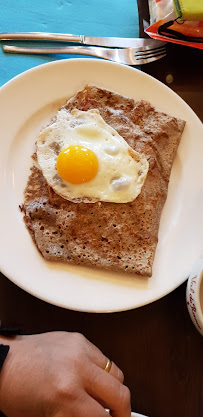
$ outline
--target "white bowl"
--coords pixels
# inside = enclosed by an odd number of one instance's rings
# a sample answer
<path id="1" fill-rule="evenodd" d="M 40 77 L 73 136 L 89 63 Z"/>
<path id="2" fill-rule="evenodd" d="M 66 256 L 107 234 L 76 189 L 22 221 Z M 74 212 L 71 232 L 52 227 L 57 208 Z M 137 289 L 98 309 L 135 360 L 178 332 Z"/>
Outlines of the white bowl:
<path id="1" fill-rule="evenodd" d="M 186 296 L 188 310 L 191 318 L 196 328 L 200 333 L 202 336 L 203 334 L 203 259 L 195 265 L 189 277 L 187 285 Z"/>

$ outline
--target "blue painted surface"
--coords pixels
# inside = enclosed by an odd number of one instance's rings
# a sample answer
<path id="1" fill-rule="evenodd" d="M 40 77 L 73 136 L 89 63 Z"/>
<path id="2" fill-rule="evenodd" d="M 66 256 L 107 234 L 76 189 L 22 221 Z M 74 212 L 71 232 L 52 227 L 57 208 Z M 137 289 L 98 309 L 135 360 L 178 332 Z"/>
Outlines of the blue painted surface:
<path id="1" fill-rule="evenodd" d="M 37 31 L 50 32 L 58 32 L 80 34 L 94 36 L 110 36 L 133 37 L 138 37 L 139 33 L 137 3 L 136 0 L 68 0 L 7 0 L 1 2 L 0 9 L 0 32 L 7 32 Z M 58 59 L 63 59 L 67 56 L 40 56 L 4 54 L 0 47 L 0 86 L 15 76 L 26 70 L 41 64 Z M 11 45 L 17 42 L 10 41 Z M 17 45 L 26 45 L 22 42 Z M 9 44 L 9 40 L 3 42 Z"/>

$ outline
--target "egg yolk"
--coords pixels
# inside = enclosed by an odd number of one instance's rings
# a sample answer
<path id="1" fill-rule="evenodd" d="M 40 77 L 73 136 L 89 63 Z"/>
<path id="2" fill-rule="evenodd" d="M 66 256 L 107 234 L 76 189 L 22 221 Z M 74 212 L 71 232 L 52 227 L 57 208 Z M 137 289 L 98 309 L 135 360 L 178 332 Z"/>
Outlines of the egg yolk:
<path id="1" fill-rule="evenodd" d="M 84 146 L 77 145 L 75 146 L 72 145 L 65 149 L 60 152 L 57 159 L 56 167 L 59 175 L 66 181 L 72 184 L 80 184 L 91 181 L 96 175 L 98 171 L 98 161 L 97 157 L 94 152 Z"/>

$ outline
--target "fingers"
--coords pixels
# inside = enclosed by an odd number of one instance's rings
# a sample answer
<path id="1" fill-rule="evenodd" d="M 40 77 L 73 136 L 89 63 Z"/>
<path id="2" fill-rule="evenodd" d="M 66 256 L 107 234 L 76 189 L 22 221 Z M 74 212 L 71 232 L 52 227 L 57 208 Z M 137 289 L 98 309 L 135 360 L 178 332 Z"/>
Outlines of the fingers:
<path id="1" fill-rule="evenodd" d="M 125 386 L 117 379 L 96 366 L 92 366 L 90 370 L 91 377 L 86 382 L 87 384 L 86 389 L 89 395 L 99 402 L 102 406 L 111 410 L 111 415 L 114 417 L 130 417 L 131 412 L 130 399 L 130 393 L 129 389 Z"/>
<path id="2" fill-rule="evenodd" d="M 90 360 L 100 368 L 103 370 L 104 370 L 107 364 L 108 359 L 97 347 L 87 340 L 88 345 L 89 355 Z M 115 378 L 119 380 L 122 384 L 124 380 L 124 376 L 123 373 L 113 361 L 112 364 L 112 365 L 109 373 Z"/>
<path id="3" fill-rule="evenodd" d="M 99 349 L 80 334 L 74 334 L 70 336 L 73 342 L 71 351 L 73 360 L 71 360 L 71 366 L 73 374 L 78 374 L 81 380 L 83 388 L 90 398 L 94 399 L 105 412 L 105 408 L 111 410 L 111 415 L 114 417 L 130 417 L 131 410 L 130 403 L 130 394 L 128 388 L 123 385 L 124 378 L 123 373 L 113 361 L 109 374 L 105 370 L 108 359 Z M 68 372 L 70 372 L 70 363 L 69 365 Z"/>
<path id="4" fill-rule="evenodd" d="M 89 397 L 86 393 L 86 397 L 83 402 L 80 402 L 80 406 L 77 413 L 76 412 L 76 416 L 87 417 L 109 417 L 109 413 L 93 398 Z M 65 417 L 66 417 L 69 415 L 67 414 Z M 82 408 L 81 406 L 82 404 Z"/>
<path id="5" fill-rule="evenodd" d="M 110 409 L 112 417 L 130 417 L 131 413 L 130 398 L 130 392 L 128 388 L 123 385 L 124 376 L 122 371 L 113 362 L 109 374 L 104 370 L 106 366 L 108 359 L 98 348 L 86 340 L 87 353 L 89 361 L 84 361 L 83 366 L 85 389 L 87 393 L 106 409 Z"/>
<path id="6" fill-rule="evenodd" d="M 102 405 L 99 404 L 94 398 L 90 397 L 89 397 L 87 393 L 82 393 L 82 396 L 77 399 L 72 408 L 67 402 L 66 404 L 63 408 L 56 412 L 52 417 L 65 417 L 69 416 L 80 417 L 109 417 L 109 414 Z"/>
<path id="7" fill-rule="evenodd" d="M 112 364 L 109 374 L 115 378 L 122 383 L 124 382 L 124 375 L 123 373 L 117 366 L 113 361 Z"/>

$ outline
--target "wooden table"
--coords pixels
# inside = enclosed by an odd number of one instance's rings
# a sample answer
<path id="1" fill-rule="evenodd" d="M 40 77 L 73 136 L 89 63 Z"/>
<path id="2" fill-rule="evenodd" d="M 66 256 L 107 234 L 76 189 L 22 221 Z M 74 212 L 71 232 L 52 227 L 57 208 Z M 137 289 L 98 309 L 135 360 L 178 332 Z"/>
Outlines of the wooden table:
<path id="1" fill-rule="evenodd" d="M 203 417 L 203 376 L 202 367 L 203 339 L 192 324 L 187 309 L 185 299 L 186 282 L 167 296 L 149 305 L 130 311 L 108 314 L 97 314 L 76 312 L 63 309 L 46 303 L 26 293 L 17 287 L 1 274 L 0 276 L 0 318 L 3 326 L 18 326 L 25 334 L 57 330 L 64 330 L 81 332 L 104 352 L 109 357 L 116 362 L 124 372 L 126 385 L 130 387 L 132 398 L 132 409 L 136 411 L 151 417 Z M 201 74 L 200 60 L 202 52 L 194 49 L 173 45 L 169 45 L 167 57 L 155 63 L 143 66 L 143 70 L 165 83 L 167 74 L 173 75 L 173 81 L 169 86 L 183 98 L 203 121 L 202 89 L 203 85 Z M 147 0 L 138 1 L 141 27 L 140 33 L 143 37 L 142 22 L 143 18 L 148 19 Z"/>

